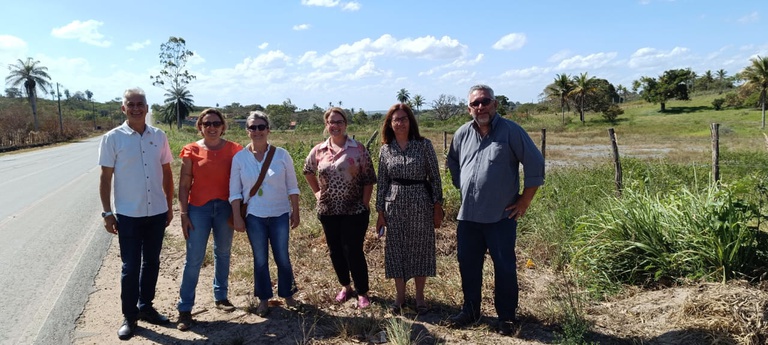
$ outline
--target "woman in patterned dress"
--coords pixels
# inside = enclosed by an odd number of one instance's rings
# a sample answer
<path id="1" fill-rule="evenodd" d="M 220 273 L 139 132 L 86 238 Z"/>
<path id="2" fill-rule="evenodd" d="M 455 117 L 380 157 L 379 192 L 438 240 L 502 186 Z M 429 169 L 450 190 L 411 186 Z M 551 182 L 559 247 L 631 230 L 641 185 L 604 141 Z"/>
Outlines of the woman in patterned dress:
<path id="1" fill-rule="evenodd" d="M 307 156 L 303 170 L 304 175 L 317 200 L 317 212 L 324 231 L 333 267 L 342 287 L 336 297 L 337 302 L 342 303 L 356 294 L 358 298 L 358 309 L 366 308 L 371 304 L 367 295 L 369 288 L 368 270 L 363 248 L 364 240 L 368 225 L 370 212 L 369 207 L 373 186 L 376 182 L 376 177 L 372 162 L 367 150 L 363 144 L 347 136 L 346 130 L 347 119 L 343 109 L 334 106 L 324 113 L 326 131 L 331 135 L 327 140 L 315 146 Z M 356 291 L 352 290 L 351 281 L 354 281 Z"/>
<path id="2" fill-rule="evenodd" d="M 395 278 L 396 299 L 392 308 L 393 313 L 400 313 L 405 299 L 406 281 L 414 277 L 416 308 L 418 314 L 429 311 L 423 295 L 427 276 L 436 276 L 435 234 L 434 229 L 440 226 L 443 218 L 441 179 L 436 154 L 430 140 L 421 136 L 413 112 L 408 105 L 400 103 L 392 106 L 388 111 L 381 129 L 382 145 L 380 149 L 377 198 L 376 205 L 378 214 L 377 229 L 386 228 L 385 264 L 385 278 Z"/>

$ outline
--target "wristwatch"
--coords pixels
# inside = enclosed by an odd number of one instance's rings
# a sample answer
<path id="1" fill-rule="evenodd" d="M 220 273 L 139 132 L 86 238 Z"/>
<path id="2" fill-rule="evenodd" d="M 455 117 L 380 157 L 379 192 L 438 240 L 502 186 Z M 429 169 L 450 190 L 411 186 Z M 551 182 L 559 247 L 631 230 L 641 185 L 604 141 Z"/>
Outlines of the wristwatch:
<path id="1" fill-rule="evenodd" d="M 110 211 L 108 212 L 102 212 L 101 214 L 102 218 L 106 218 L 106 217 L 114 215 L 114 213 Z"/>

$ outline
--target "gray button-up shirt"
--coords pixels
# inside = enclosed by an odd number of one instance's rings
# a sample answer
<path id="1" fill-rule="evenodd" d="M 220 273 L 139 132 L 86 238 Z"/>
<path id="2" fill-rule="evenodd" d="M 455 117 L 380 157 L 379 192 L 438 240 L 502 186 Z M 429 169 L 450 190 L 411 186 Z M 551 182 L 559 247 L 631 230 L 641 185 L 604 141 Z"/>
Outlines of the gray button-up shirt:
<path id="1" fill-rule="evenodd" d="M 461 126 L 454 134 L 447 160 L 452 179 L 452 184 L 461 191 L 462 202 L 457 219 L 481 223 L 494 223 L 509 216 L 510 212 L 503 210 L 516 201 L 520 192 L 520 182 L 519 165 L 523 164 L 524 187 L 540 186 L 544 184 L 544 159 L 541 153 L 525 130 L 514 122 L 495 114 L 491 123 L 491 129 L 486 136 L 482 137 L 471 121 Z"/>

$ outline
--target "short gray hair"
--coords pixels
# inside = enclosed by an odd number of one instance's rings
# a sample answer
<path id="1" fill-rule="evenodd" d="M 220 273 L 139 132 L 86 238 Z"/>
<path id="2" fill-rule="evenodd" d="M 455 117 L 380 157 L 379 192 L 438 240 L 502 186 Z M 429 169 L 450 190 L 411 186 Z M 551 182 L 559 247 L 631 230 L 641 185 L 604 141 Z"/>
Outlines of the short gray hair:
<path id="1" fill-rule="evenodd" d="M 121 103 L 125 104 L 128 98 L 132 96 L 138 95 L 143 97 L 146 104 L 146 95 L 144 90 L 138 87 L 133 87 L 135 88 L 130 88 L 124 91 L 123 98 L 123 102 Z"/>
<path id="2" fill-rule="evenodd" d="M 492 99 L 495 99 L 494 93 L 493 89 L 489 86 L 484 84 L 478 84 L 473 86 L 469 89 L 468 96 L 470 96 L 474 91 L 481 90 L 487 91 Z"/>
<path id="3" fill-rule="evenodd" d="M 267 127 L 271 127 L 269 117 L 267 114 L 262 111 L 251 111 L 249 115 L 246 120 L 246 124 L 249 121 L 259 119 L 263 120 L 266 123 Z"/>

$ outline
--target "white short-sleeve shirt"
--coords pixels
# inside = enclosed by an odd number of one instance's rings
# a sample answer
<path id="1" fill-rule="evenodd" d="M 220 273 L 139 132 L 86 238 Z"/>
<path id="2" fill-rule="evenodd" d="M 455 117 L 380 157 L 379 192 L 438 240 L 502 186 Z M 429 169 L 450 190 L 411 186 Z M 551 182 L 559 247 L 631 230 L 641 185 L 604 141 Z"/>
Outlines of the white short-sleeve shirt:
<path id="1" fill-rule="evenodd" d="M 114 168 L 114 200 L 115 212 L 129 217 L 144 217 L 157 215 L 168 211 L 167 199 L 163 189 L 163 177 L 162 166 L 169 163 L 173 160 L 167 138 L 164 131 L 146 124 L 144 134 L 138 133 L 128 126 L 127 120 L 122 125 L 111 130 L 102 137 L 99 150 L 99 165 Z"/>

